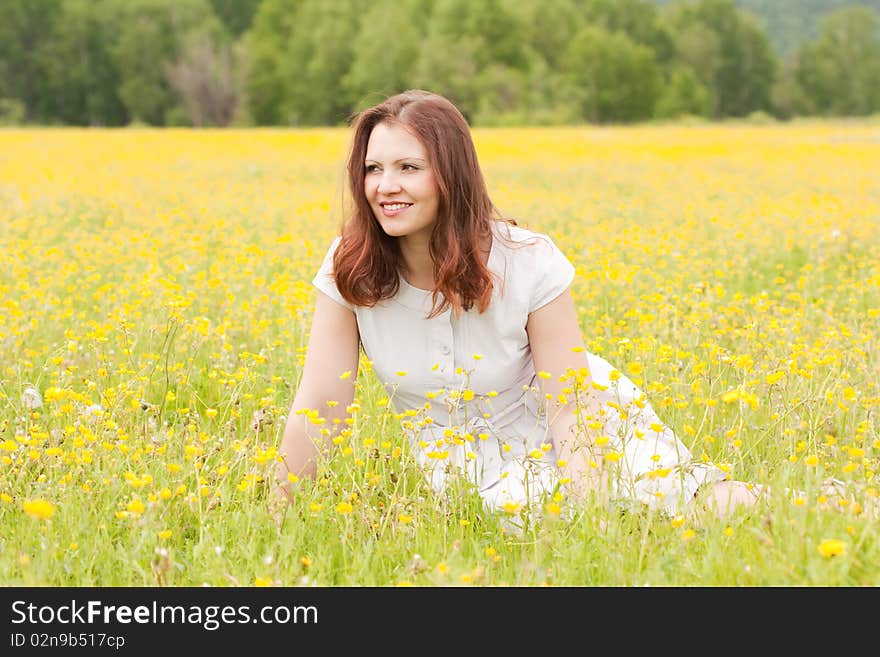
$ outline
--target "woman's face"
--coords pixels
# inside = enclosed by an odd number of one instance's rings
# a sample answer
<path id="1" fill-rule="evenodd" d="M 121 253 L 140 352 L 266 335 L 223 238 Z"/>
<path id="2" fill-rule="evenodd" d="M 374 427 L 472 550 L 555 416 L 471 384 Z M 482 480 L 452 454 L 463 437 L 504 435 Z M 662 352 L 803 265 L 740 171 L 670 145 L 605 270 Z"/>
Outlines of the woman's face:
<path id="1" fill-rule="evenodd" d="M 368 142 L 365 160 L 365 193 L 374 215 L 384 231 L 390 236 L 409 239 L 428 240 L 437 217 L 439 202 L 439 190 L 425 149 L 421 141 L 402 125 L 393 123 L 379 123 L 373 128 Z"/>

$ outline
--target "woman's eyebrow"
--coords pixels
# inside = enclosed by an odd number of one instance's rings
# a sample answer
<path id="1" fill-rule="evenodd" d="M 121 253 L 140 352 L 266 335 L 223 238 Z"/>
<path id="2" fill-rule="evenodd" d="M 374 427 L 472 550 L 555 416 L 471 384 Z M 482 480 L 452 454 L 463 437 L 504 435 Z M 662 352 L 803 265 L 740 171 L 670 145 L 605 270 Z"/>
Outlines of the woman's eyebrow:
<path id="1" fill-rule="evenodd" d="M 401 162 L 408 161 L 412 161 L 424 163 L 427 161 L 422 158 L 416 157 L 404 157 L 393 161 L 392 164 L 397 164 Z M 372 158 L 365 158 L 365 162 L 377 162 L 379 161 Z"/>

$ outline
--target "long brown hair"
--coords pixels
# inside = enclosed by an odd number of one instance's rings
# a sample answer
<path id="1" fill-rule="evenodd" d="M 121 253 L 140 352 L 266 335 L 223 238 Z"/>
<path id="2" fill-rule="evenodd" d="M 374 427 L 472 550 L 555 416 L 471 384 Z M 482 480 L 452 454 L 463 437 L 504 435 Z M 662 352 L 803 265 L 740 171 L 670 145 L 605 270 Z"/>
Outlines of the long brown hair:
<path id="1" fill-rule="evenodd" d="M 488 193 L 467 121 L 453 103 L 442 96 L 421 90 L 410 90 L 387 98 L 384 102 L 354 115 L 352 144 L 347 169 L 349 190 L 353 206 L 342 229 L 341 241 L 334 255 L 334 275 L 337 289 L 348 302 L 360 306 L 373 306 L 381 300 L 393 297 L 398 291 L 402 256 L 397 239 L 386 234 L 374 216 L 365 194 L 365 157 L 371 132 L 380 123 L 393 123 L 407 127 L 425 146 L 438 187 L 438 216 L 431 234 L 429 248 L 434 267 L 433 307 L 429 317 L 434 317 L 451 307 L 456 315 L 475 306 L 482 312 L 488 307 L 493 287 L 492 277 L 479 252 L 490 243 L 493 221 L 501 218 Z"/>

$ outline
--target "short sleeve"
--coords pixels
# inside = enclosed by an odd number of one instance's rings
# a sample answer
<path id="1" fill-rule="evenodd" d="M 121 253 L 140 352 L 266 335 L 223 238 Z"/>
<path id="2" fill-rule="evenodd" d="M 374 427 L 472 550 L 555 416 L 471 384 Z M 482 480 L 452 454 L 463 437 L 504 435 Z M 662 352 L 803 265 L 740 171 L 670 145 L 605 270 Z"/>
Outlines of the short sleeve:
<path id="1" fill-rule="evenodd" d="M 327 295 L 338 303 L 353 311 L 355 310 L 354 306 L 342 297 L 337 288 L 333 274 L 333 256 L 341 240 L 341 237 L 336 237 L 332 243 L 326 255 L 318 272 L 312 281 L 316 288 Z"/>
<path id="2" fill-rule="evenodd" d="M 575 268 L 565 255 L 558 248 L 552 240 L 545 235 L 539 235 L 537 244 L 532 247 L 534 259 L 535 282 L 529 304 L 529 313 L 533 312 L 556 298 L 570 286 L 574 278 Z"/>

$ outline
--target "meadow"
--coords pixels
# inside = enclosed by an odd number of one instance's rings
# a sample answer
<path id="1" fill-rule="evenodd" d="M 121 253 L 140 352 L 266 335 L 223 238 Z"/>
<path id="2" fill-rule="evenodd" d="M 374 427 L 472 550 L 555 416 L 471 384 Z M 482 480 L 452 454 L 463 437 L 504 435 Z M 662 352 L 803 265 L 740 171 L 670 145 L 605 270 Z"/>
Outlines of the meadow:
<path id="1" fill-rule="evenodd" d="M 560 495 L 522 532 L 510 532 L 504 514 L 486 513 L 474 492 L 446 499 L 433 495 L 410 458 L 397 415 L 364 359 L 346 429 L 334 443 L 315 481 L 297 481 L 293 506 L 281 505 L 271 485 L 280 437 L 300 374 L 315 291 L 310 282 L 342 220 L 347 130 L 10 129 L 0 133 L 0 582 L 15 586 L 880 586 L 880 529 L 875 512 L 880 486 L 880 122 L 809 122 L 774 125 L 734 124 L 474 130 L 491 195 L 503 213 L 552 237 L 578 269 L 573 287 L 585 343 L 641 385 L 660 414 L 700 459 L 720 465 L 738 479 L 796 490 L 722 519 L 708 514 L 621 513 L 598 500 L 575 509 Z M 819 485 L 832 477 L 844 482 L 847 494 L 829 499 Z"/>

